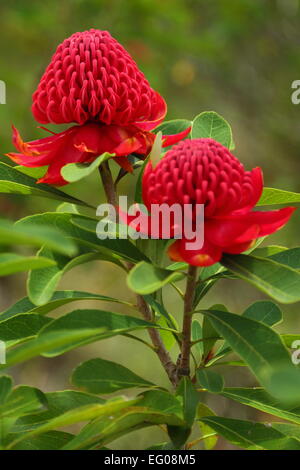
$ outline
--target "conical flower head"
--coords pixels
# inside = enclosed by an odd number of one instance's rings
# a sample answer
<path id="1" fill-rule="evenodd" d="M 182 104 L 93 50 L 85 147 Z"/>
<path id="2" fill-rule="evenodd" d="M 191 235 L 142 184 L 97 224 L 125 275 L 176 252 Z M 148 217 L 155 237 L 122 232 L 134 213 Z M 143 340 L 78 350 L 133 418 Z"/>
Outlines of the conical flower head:
<path id="1" fill-rule="evenodd" d="M 246 171 L 240 161 L 226 148 L 212 139 L 203 138 L 182 141 L 167 152 L 154 168 L 150 161 L 145 168 L 142 183 L 143 200 L 150 214 L 143 214 L 137 219 L 131 216 L 122 214 L 123 219 L 134 229 L 151 235 L 158 232 L 163 239 L 166 232 L 163 228 L 157 226 L 160 222 L 151 215 L 153 207 L 164 204 L 170 207 L 178 203 L 183 209 L 186 205 L 190 208 L 187 213 L 183 211 L 183 227 L 175 224 L 171 228 L 171 238 L 178 238 L 170 246 L 168 251 L 170 258 L 176 261 L 184 261 L 195 266 L 208 266 L 220 261 L 224 253 L 239 254 L 249 249 L 257 238 L 271 234 L 284 226 L 288 221 L 295 208 L 291 207 L 273 211 L 254 211 L 253 209 L 262 194 L 263 186 L 263 176 L 260 168 L 255 168 L 251 171 Z M 191 248 L 191 237 L 185 238 L 184 225 L 192 225 L 195 230 L 197 240 L 197 218 L 199 214 L 198 205 L 202 205 L 204 215 L 201 228 L 204 228 L 204 244 L 196 249 Z"/>
<path id="2" fill-rule="evenodd" d="M 166 105 L 162 97 L 151 88 L 143 73 L 139 69 L 129 53 L 106 31 L 92 29 L 84 32 L 78 32 L 63 41 L 58 47 L 39 84 L 37 89 L 33 95 L 32 111 L 36 120 L 41 123 L 54 123 L 58 124 L 74 122 L 81 125 L 89 121 L 94 121 L 106 124 L 128 125 L 133 123 L 151 128 L 155 126 L 166 115 Z"/>

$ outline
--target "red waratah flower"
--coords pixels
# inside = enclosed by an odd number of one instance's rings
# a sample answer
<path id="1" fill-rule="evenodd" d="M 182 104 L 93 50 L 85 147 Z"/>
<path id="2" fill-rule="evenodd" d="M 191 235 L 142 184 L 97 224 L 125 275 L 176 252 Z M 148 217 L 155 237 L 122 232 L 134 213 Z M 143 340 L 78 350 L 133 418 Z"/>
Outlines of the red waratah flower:
<path id="1" fill-rule="evenodd" d="M 145 157 L 151 149 L 156 136 L 150 131 L 162 122 L 166 114 L 167 107 L 163 98 L 151 88 L 144 75 L 124 48 L 106 31 L 92 30 L 76 33 L 59 45 L 33 96 L 32 112 L 38 122 L 44 124 L 50 123 L 63 124 L 74 122 L 78 124 L 58 134 L 52 132 L 50 137 L 24 143 L 17 130 L 13 127 L 13 142 L 19 153 L 7 154 L 11 159 L 21 165 L 30 167 L 49 166 L 46 175 L 38 181 L 55 185 L 67 184 L 60 174 L 61 167 L 69 163 L 88 163 L 104 152 L 113 153 L 117 162 L 127 171 L 133 170 L 126 156 L 132 153 Z M 189 129 L 177 135 L 164 138 L 164 147 L 176 142 L 189 133 Z"/>
<path id="2" fill-rule="evenodd" d="M 272 211 L 252 211 L 263 191 L 263 176 L 260 168 L 255 168 L 251 171 L 246 171 L 238 159 L 230 153 L 228 149 L 212 139 L 204 138 L 182 141 L 169 150 L 154 168 L 150 161 L 147 165 L 144 172 L 142 183 L 143 200 L 150 214 L 149 216 L 140 214 L 139 223 L 135 223 L 136 217 L 125 215 L 121 213 L 127 224 L 137 231 L 146 232 L 151 235 L 151 205 L 164 203 L 169 206 L 179 203 L 182 207 L 186 204 L 204 204 L 204 243 L 201 249 L 197 250 L 188 249 L 186 245 L 192 241 L 184 238 L 178 239 L 169 247 L 168 253 L 171 259 L 178 261 L 183 261 L 196 266 L 209 266 L 219 261 L 224 253 L 233 254 L 239 254 L 249 249 L 254 243 L 257 238 L 271 234 L 285 225 L 296 208 L 290 207 Z M 173 238 L 176 231 L 175 224 L 172 228 Z M 190 213 L 195 217 L 195 210 Z"/>

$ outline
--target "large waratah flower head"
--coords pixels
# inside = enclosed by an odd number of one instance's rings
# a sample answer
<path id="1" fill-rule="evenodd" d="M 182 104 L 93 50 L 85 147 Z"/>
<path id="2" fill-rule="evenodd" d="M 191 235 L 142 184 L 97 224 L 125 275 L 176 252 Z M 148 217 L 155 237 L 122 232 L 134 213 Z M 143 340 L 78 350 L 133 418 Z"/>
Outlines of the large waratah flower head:
<path id="1" fill-rule="evenodd" d="M 196 266 L 209 266 L 219 261 L 224 253 L 239 254 L 249 249 L 254 243 L 257 238 L 271 234 L 286 224 L 295 208 L 289 207 L 272 211 L 252 211 L 263 191 L 263 178 L 261 168 L 256 168 L 251 171 L 246 171 L 238 159 L 226 148 L 212 139 L 204 138 L 182 141 L 167 152 L 154 168 L 150 161 L 146 167 L 142 180 L 143 200 L 150 214 L 154 204 L 166 204 L 170 206 L 174 204 L 191 205 L 191 218 L 196 217 L 196 204 L 204 204 L 204 245 L 198 250 L 188 249 L 191 241 L 184 238 L 177 239 L 169 248 L 168 253 L 172 260 L 183 261 Z M 137 230 L 143 231 L 143 227 L 134 225 L 134 218 L 130 217 L 126 222 Z M 151 226 L 151 214 L 143 226 Z"/>
<path id="2" fill-rule="evenodd" d="M 72 122 L 76 125 L 61 133 L 46 138 L 24 143 L 15 128 L 13 142 L 19 153 L 7 154 L 11 159 L 19 164 L 30 167 L 49 166 L 47 174 L 38 181 L 58 186 L 66 183 L 60 173 L 61 168 L 68 163 L 88 163 L 104 152 L 112 153 L 116 157 L 116 161 L 127 171 L 132 171 L 132 167 L 126 157 L 132 153 L 145 157 L 151 149 L 156 135 L 149 132 L 163 121 L 167 108 L 163 98 L 152 88 L 127 51 L 106 31 L 92 30 L 76 33 L 59 45 L 48 66 L 33 96 L 32 112 L 36 120 L 41 123 L 67 124 Z M 189 129 L 183 133 L 164 139 L 164 146 L 177 142 L 188 133 Z"/>
<path id="3" fill-rule="evenodd" d="M 59 45 L 39 84 L 37 89 L 33 95 L 32 111 L 36 120 L 41 123 L 53 123 L 57 124 L 75 122 L 81 125 L 89 121 L 125 126 L 129 124 L 135 124 L 144 128 L 150 129 L 163 119 L 166 113 L 166 104 L 162 97 L 151 88 L 143 73 L 139 70 L 136 64 L 126 50 L 111 36 L 109 32 L 92 29 L 88 31 L 75 33 Z"/>

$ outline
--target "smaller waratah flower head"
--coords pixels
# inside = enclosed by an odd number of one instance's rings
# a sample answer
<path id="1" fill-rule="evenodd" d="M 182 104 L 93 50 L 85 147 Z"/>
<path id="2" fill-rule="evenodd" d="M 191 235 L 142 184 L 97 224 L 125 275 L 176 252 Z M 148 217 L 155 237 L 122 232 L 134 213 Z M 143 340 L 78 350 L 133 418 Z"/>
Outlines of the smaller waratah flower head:
<path id="1" fill-rule="evenodd" d="M 167 107 L 163 98 L 154 90 L 127 51 L 106 31 L 92 29 L 88 31 L 75 33 L 59 45 L 48 66 L 33 96 L 32 112 L 36 120 L 42 124 L 62 124 L 75 123 L 76 125 L 61 133 L 46 138 L 24 143 L 14 127 L 13 142 L 19 153 L 7 154 L 11 159 L 21 165 L 31 167 L 48 166 L 47 174 L 38 181 L 58 186 L 66 183 L 60 173 L 61 168 L 68 163 L 88 163 L 104 152 L 112 153 L 116 157 L 116 161 L 127 171 L 132 171 L 132 167 L 126 157 L 132 152 L 144 158 L 151 150 L 155 137 L 150 131 L 160 124 L 166 115 Z M 164 139 L 164 146 L 177 142 L 190 131 Z"/>
<path id="2" fill-rule="evenodd" d="M 251 171 L 246 171 L 240 161 L 226 148 L 211 138 L 189 139 L 181 142 L 168 151 L 154 168 L 150 161 L 145 168 L 142 183 L 143 200 L 150 214 L 138 218 L 131 216 L 126 216 L 126 222 L 137 231 L 146 232 L 150 235 L 154 227 L 157 233 L 156 221 L 151 225 L 151 213 L 153 205 L 166 204 L 170 207 L 174 204 L 191 205 L 190 217 L 197 217 L 196 204 L 204 204 L 204 245 L 197 250 L 189 249 L 192 240 L 182 237 L 170 245 L 168 252 L 171 259 L 177 261 L 183 261 L 196 266 L 209 266 L 221 260 L 223 254 L 239 254 L 251 248 L 257 238 L 271 234 L 285 225 L 296 208 L 290 207 L 272 211 L 256 211 L 252 210 L 260 198 L 263 188 L 263 176 L 260 168 L 255 168 Z M 174 239 L 177 231 L 175 224 L 172 228 Z M 163 231 L 159 233 L 163 239 Z"/>

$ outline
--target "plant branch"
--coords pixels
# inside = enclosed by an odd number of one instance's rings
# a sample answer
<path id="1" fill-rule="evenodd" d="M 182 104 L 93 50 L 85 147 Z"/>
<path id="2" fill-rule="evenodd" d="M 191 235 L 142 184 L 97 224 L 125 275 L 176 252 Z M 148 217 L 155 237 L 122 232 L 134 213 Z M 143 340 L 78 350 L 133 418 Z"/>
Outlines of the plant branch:
<path id="1" fill-rule="evenodd" d="M 105 161 L 100 165 L 99 170 L 103 186 L 106 196 L 107 202 L 115 207 L 117 207 L 117 199 L 116 190 L 110 169 L 108 161 Z"/>
<path id="2" fill-rule="evenodd" d="M 159 332 L 154 328 L 149 328 L 148 332 L 156 353 L 168 376 L 172 384 L 176 385 L 177 376 L 176 371 L 176 367 L 164 345 Z M 108 203 L 112 204 L 116 209 L 117 205 L 117 198 L 116 189 L 109 166 L 108 161 L 106 161 L 99 167 L 99 171 Z M 151 309 L 142 296 L 137 295 L 137 305 L 140 312 L 145 320 L 151 322 L 153 321 L 152 313 Z M 133 265 L 127 261 L 126 265 L 129 272 Z"/>
<path id="3" fill-rule="evenodd" d="M 183 376 L 190 376 L 190 358 L 192 342 L 191 341 L 191 334 L 192 316 L 193 304 L 195 293 L 195 289 L 197 281 L 197 267 L 190 265 L 188 270 L 188 274 L 185 294 L 184 297 L 184 313 L 182 333 L 182 338 L 181 353 L 179 361 L 177 374 L 179 379 Z"/>
<path id="4" fill-rule="evenodd" d="M 176 366 L 173 362 L 168 352 L 165 347 L 158 331 L 154 328 L 149 328 L 148 332 L 157 354 L 172 384 L 176 386 Z M 137 303 L 139 310 L 146 321 L 153 322 L 152 312 L 149 306 L 141 295 L 137 295 Z"/>

